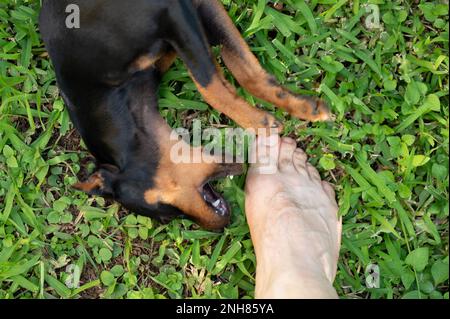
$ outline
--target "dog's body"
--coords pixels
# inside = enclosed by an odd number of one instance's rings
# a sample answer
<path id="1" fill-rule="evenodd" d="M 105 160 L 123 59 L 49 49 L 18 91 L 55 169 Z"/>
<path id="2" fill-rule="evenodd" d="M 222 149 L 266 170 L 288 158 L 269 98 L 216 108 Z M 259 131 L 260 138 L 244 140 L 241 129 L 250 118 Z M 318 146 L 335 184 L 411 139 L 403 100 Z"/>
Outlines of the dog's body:
<path id="1" fill-rule="evenodd" d="M 87 182 L 78 184 L 78 188 L 89 193 L 112 197 L 134 212 L 154 217 L 171 217 L 186 214 L 208 229 L 222 229 L 229 221 L 229 209 L 225 202 L 207 183 L 210 179 L 239 173 L 242 166 L 235 164 L 172 164 L 169 158 L 170 146 L 169 137 L 171 130 L 159 114 L 157 102 L 158 86 L 161 75 L 167 70 L 178 55 L 187 66 L 196 85 L 207 102 L 245 128 L 272 128 L 281 126 L 273 116 L 249 105 L 235 93 L 234 88 L 223 78 L 210 51 L 210 45 L 221 45 L 223 60 L 241 85 L 254 95 L 277 105 L 300 118 L 314 121 L 328 119 L 328 111 L 325 105 L 309 98 L 297 96 L 278 85 L 258 64 L 220 3 L 215 0 L 44 0 L 40 18 L 40 29 L 56 71 L 57 81 L 73 122 L 91 152 L 98 161 L 99 169 Z M 80 8 L 80 28 L 66 28 L 66 7 L 74 4 Z"/>

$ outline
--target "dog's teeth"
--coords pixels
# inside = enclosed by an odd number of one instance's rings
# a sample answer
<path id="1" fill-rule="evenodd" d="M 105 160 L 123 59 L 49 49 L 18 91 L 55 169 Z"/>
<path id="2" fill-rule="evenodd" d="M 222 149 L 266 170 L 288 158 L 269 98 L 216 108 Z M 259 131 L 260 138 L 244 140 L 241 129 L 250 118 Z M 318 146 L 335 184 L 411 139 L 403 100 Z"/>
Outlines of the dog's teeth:
<path id="1" fill-rule="evenodd" d="M 219 199 L 217 200 L 213 203 L 213 205 L 216 209 L 220 204 L 220 199 Z"/>

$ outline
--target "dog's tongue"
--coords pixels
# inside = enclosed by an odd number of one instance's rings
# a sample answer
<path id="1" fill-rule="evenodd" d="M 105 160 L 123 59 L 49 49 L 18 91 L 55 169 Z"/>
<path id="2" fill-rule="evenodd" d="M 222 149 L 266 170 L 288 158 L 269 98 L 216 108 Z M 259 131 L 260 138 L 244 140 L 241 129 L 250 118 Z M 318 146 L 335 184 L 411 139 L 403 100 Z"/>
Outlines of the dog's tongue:
<path id="1" fill-rule="evenodd" d="M 203 194 L 202 194 L 205 201 L 215 212 L 217 214 L 221 216 L 225 216 L 229 215 L 229 209 L 228 205 L 224 199 L 214 190 L 210 184 L 211 183 L 206 183 L 203 187 Z"/>

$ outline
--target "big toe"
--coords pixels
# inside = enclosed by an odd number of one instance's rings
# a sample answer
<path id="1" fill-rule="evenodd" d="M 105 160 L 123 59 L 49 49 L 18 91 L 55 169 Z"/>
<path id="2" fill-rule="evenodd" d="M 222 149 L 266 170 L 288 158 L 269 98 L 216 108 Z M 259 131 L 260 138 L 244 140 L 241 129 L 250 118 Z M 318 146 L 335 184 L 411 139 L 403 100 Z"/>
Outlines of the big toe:
<path id="1" fill-rule="evenodd" d="M 252 149 L 251 162 L 253 163 L 249 172 L 249 174 L 273 174 L 277 172 L 277 165 L 279 153 L 279 149 L 280 139 L 278 135 L 274 135 L 266 136 L 260 135 L 262 136 L 258 136 L 257 141 L 252 145 Z"/>
<path id="2" fill-rule="evenodd" d="M 292 170 L 294 169 L 293 158 L 293 154 L 296 149 L 296 141 L 290 138 L 282 138 L 281 143 L 279 154 L 278 166 L 280 171 L 287 171 Z"/>

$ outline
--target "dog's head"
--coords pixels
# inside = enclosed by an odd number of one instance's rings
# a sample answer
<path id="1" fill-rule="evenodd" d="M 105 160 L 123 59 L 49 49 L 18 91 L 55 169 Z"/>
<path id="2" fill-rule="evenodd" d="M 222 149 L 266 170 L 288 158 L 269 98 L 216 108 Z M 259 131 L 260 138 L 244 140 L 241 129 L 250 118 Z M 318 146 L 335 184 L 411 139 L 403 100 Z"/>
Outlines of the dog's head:
<path id="1" fill-rule="evenodd" d="M 181 163 L 174 163 L 170 157 L 166 146 L 160 145 L 161 155 L 158 163 L 152 164 L 141 163 L 138 167 L 131 167 L 130 169 L 120 170 L 111 166 L 102 168 L 95 173 L 85 182 L 74 185 L 75 188 L 90 194 L 112 198 L 133 212 L 151 217 L 157 217 L 163 220 L 169 220 L 175 216 L 184 215 L 194 220 L 204 228 L 212 230 L 220 230 L 229 224 L 231 212 L 229 206 L 225 200 L 211 185 L 211 181 L 231 175 L 240 175 L 243 170 L 242 164 L 223 164 L 221 159 L 206 156 L 200 163 L 192 163 L 188 161 Z M 190 148 L 191 152 L 195 152 L 196 148 Z"/>

